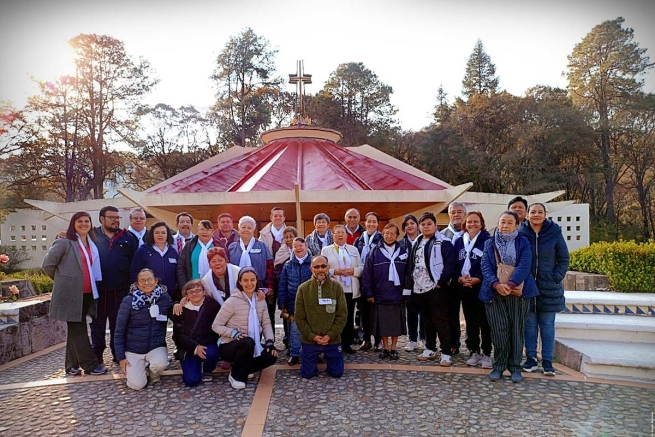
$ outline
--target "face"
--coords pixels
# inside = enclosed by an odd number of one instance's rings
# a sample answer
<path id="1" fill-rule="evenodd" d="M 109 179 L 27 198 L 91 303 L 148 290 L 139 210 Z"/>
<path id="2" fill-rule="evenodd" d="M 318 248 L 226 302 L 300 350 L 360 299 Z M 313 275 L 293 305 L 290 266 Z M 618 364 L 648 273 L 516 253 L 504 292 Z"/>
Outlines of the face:
<path id="1" fill-rule="evenodd" d="M 279 210 L 276 210 L 271 213 L 270 219 L 273 224 L 276 228 L 278 228 L 284 224 L 285 220 L 285 216 L 283 211 Z"/>
<path id="2" fill-rule="evenodd" d="M 413 220 L 408 220 L 405 225 L 405 233 L 411 236 L 416 235 L 418 232 L 418 224 Z"/>
<path id="3" fill-rule="evenodd" d="M 498 223 L 498 230 L 503 234 L 510 234 L 519 227 L 514 217 L 508 214 L 504 214 L 500 216 Z"/>
<path id="4" fill-rule="evenodd" d="M 164 245 L 167 241 L 168 233 L 167 228 L 163 226 L 159 226 L 153 230 L 153 236 L 155 245 L 160 246 Z"/>
<path id="5" fill-rule="evenodd" d="M 328 228 L 328 224 L 327 220 L 323 219 L 317 219 L 315 223 L 315 228 L 319 234 L 324 235 Z"/>
<path id="6" fill-rule="evenodd" d="M 294 241 L 293 244 L 293 252 L 296 257 L 300 259 L 304 257 L 307 253 L 307 248 L 306 243 L 304 243 L 300 241 Z"/>
<path id="7" fill-rule="evenodd" d="M 519 222 L 521 222 L 525 219 L 527 211 L 525 205 L 521 202 L 514 202 L 508 209 L 516 213 L 519 217 Z"/>
<path id="8" fill-rule="evenodd" d="M 219 228 L 222 232 L 226 234 L 230 232 L 233 228 L 233 222 L 231 218 L 229 217 L 224 217 L 226 216 L 219 218 Z"/>
<path id="9" fill-rule="evenodd" d="M 315 278 L 320 281 L 324 281 L 327 277 L 329 266 L 326 259 L 321 256 L 313 258 L 311 266 L 312 273 Z"/>
<path id="10" fill-rule="evenodd" d="M 395 243 L 397 239 L 398 235 L 398 232 L 396 228 L 389 228 L 384 230 L 383 231 L 383 236 L 384 240 L 387 245 L 391 245 Z"/>
<path id="11" fill-rule="evenodd" d="M 209 263 L 211 270 L 220 277 L 223 277 L 226 271 L 227 262 L 223 257 L 219 256 L 213 256 Z"/>
<path id="12" fill-rule="evenodd" d="M 187 216 L 180 216 L 179 220 L 177 224 L 178 232 L 179 230 L 182 235 L 189 235 L 191 231 L 191 225 L 192 227 L 191 218 Z"/>
<path id="13" fill-rule="evenodd" d="M 347 233 L 344 228 L 340 227 L 336 228 L 333 232 L 333 239 L 336 244 L 340 246 L 343 246 L 347 241 Z"/>
<path id="14" fill-rule="evenodd" d="M 241 277 L 239 282 L 244 291 L 248 293 L 253 293 L 257 286 L 257 279 L 255 273 L 251 272 L 245 272 Z"/>
<path id="15" fill-rule="evenodd" d="M 243 223 L 239 226 L 239 233 L 242 239 L 248 241 L 253 237 L 254 233 L 254 228 L 251 223 L 247 222 Z"/>
<path id="16" fill-rule="evenodd" d="M 293 241 L 295 237 L 292 232 L 287 232 L 283 234 L 283 241 L 286 246 L 292 249 Z"/>
<path id="17" fill-rule="evenodd" d="M 436 230 L 436 224 L 433 220 L 428 218 L 428 219 L 423 220 L 419 225 L 421 232 L 426 238 L 430 238 L 431 237 L 435 234 Z"/>
<path id="18" fill-rule="evenodd" d="M 346 223 L 349 228 L 354 230 L 357 226 L 359 223 L 360 219 L 360 215 L 358 211 L 353 209 L 346 211 L 345 219 Z"/>
<path id="19" fill-rule="evenodd" d="M 200 240 L 204 243 L 208 242 L 212 237 L 213 232 L 213 228 L 207 228 L 199 224 L 198 229 L 198 235 Z"/>
<path id="20" fill-rule="evenodd" d="M 528 219 L 531 224 L 536 225 L 542 225 L 546 217 L 546 213 L 542 205 L 536 204 L 530 207 L 528 214 Z"/>
<path id="21" fill-rule="evenodd" d="M 157 281 L 152 272 L 146 270 L 139 273 L 137 279 L 138 288 L 145 293 L 149 294 L 153 291 L 157 284 Z"/>
<path id="22" fill-rule="evenodd" d="M 146 218 L 145 213 L 141 212 L 133 212 L 130 217 L 130 225 L 134 230 L 138 232 L 142 231 L 145 227 L 146 222 Z"/>
<path id="23" fill-rule="evenodd" d="M 482 226 L 480 218 L 477 214 L 472 214 L 466 218 L 466 229 L 470 236 L 476 236 L 480 231 Z"/>
<path id="24" fill-rule="evenodd" d="M 454 225 L 456 229 L 460 229 L 465 215 L 464 210 L 461 206 L 456 206 L 449 208 L 448 212 L 450 223 Z"/>
<path id="25" fill-rule="evenodd" d="M 74 224 L 74 228 L 77 233 L 81 235 L 86 235 L 91 230 L 92 226 L 90 218 L 86 216 L 82 216 L 75 220 Z"/>
<path id="26" fill-rule="evenodd" d="M 100 222 L 104 230 L 111 232 L 117 232 L 120 227 L 120 216 L 118 212 L 110 211 L 106 211 L 104 216 L 100 216 Z"/>
<path id="27" fill-rule="evenodd" d="M 193 305 L 199 305 L 203 300 L 205 295 L 205 291 L 201 284 L 199 284 L 194 287 L 187 290 L 187 296 Z"/>
<path id="28" fill-rule="evenodd" d="M 377 218 L 373 215 L 369 215 L 366 217 L 365 226 L 366 230 L 369 235 L 373 234 L 378 228 L 378 223 L 379 225 Z"/>

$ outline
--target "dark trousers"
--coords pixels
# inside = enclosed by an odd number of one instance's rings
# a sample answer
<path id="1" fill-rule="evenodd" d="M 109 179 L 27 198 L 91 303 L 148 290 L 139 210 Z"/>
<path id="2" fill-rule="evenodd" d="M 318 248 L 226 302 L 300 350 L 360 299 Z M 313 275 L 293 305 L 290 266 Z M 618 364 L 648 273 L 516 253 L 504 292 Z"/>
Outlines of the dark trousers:
<path id="1" fill-rule="evenodd" d="M 450 355 L 450 328 L 448 300 L 448 294 L 446 289 L 436 288 L 425 293 L 413 295 L 419 305 L 426 332 L 426 349 L 436 352 L 436 340 L 438 335 L 442 355 Z"/>
<path id="2" fill-rule="evenodd" d="M 271 303 L 268 302 L 268 299 L 267 301 L 267 306 L 269 317 L 271 322 L 271 326 L 273 330 L 274 338 L 275 336 L 275 320 L 276 304 L 275 302 Z"/>
<path id="3" fill-rule="evenodd" d="M 529 309 L 529 300 L 513 295 L 503 296 L 496 293 L 492 302 L 485 305 L 486 314 L 491 330 L 491 337 L 494 348 L 494 361 L 493 368 L 502 372 L 506 369 L 512 372 L 521 371 L 521 363 L 523 351 L 525 323 Z"/>
<path id="4" fill-rule="evenodd" d="M 371 323 L 371 316 L 373 309 L 373 303 L 368 302 L 366 296 L 361 296 L 359 299 L 361 311 L 361 321 L 363 329 L 363 340 L 370 343 L 372 334 Z M 377 345 L 381 340 L 381 336 L 374 336 L 374 345 Z"/>
<path id="5" fill-rule="evenodd" d="M 111 290 L 107 291 L 100 291 L 96 310 L 97 314 L 90 324 L 91 333 L 92 347 L 99 361 L 102 362 L 104 351 L 106 347 L 106 331 L 107 321 L 109 321 L 110 337 L 110 348 L 114 361 L 116 356 L 114 345 L 114 337 L 118 310 L 123 297 L 127 295 L 128 290 Z"/>
<path id="6" fill-rule="evenodd" d="M 460 306 L 461 308 L 461 297 L 458 285 L 453 285 L 447 288 L 448 298 L 449 321 L 450 331 L 450 342 L 451 348 L 455 348 L 459 350 L 461 343 Z"/>
<path id="7" fill-rule="evenodd" d="M 352 298 L 352 293 L 344 293 L 346 298 L 347 310 L 347 320 L 346 324 L 343 329 L 341 335 L 341 339 L 342 345 L 347 346 L 351 345 L 354 337 L 354 317 L 356 300 Z"/>
<path id="8" fill-rule="evenodd" d="M 74 322 L 67 322 L 67 337 L 65 365 L 66 369 L 79 366 L 88 373 L 98 366 L 99 362 L 91 346 L 89 339 L 86 320 L 86 316 L 94 302 L 92 293 L 84 293 L 83 300 L 82 320 Z"/>
<path id="9" fill-rule="evenodd" d="M 191 354 L 187 354 L 183 360 L 181 360 L 182 376 L 185 385 L 191 387 L 197 386 L 202 380 L 202 373 L 211 373 L 216 368 L 219 357 L 218 347 L 215 343 L 211 343 L 205 348 L 206 359 L 202 359 L 196 355 Z"/>
<path id="10" fill-rule="evenodd" d="M 344 372 L 344 363 L 341 345 L 337 344 L 330 344 L 325 346 L 316 344 L 311 344 L 303 343 L 301 355 L 301 377 L 306 378 L 311 378 L 318 375 L 317 360 L 320 353 L 323 353 L 327 365 L 326 369 L 327 375 L 337 378 L 341 377 Z"/>
<path id="11" fill-rule="evenodd" d="M 415 299 L 411 299 L 407 302 L 406 309 L 407 324 L 408 332 L 408 341 L 414 342 L 425 339 L 425 331 L 423 319 L 420 315 L 420 307 L 416 305 Z"/>
<path id="12" fill-rule="evenodd" d="M 246 337 L 239 340 L 234 340 L 228 343 L 222 343 L 219 347 L 219 354 L 223 361 L 232 362 L 232 367 L 231 374 L 234 379 L 241 382 L 246 382 L 248 374 L 254 373 L 270 366 L 276 363 L 277 358 L 264 349 L 259 357 L 253 357 L 255 346 L 255 342 L 251 337 Z"/>
<path id="13" fill-rule="evenodd" d="M 485 312 L 485 304 L 477 298 L 481 287 L 477 286 L 470 288 L 460 286 L 460 293 L 466 326 L 466 347 L 472 353 L 478 353 L 482 352 L 485 355 L 490 356 L 492 347 L 490 327 Z"/>

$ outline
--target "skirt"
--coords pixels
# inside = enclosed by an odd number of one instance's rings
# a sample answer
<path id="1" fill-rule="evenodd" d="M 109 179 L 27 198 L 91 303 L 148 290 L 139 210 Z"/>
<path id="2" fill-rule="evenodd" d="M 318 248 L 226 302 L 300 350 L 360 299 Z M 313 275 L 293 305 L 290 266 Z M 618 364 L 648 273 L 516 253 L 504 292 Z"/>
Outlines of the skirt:
<path id="1" fill-rule="evenodd" d="M 407 334 L 406 321 L 406 312 L 404 303 L 398 304 L 376 304 L 372 304 L 371 313 L 371 331 L 372 335 L 383 337 L 395 337 Z"/>

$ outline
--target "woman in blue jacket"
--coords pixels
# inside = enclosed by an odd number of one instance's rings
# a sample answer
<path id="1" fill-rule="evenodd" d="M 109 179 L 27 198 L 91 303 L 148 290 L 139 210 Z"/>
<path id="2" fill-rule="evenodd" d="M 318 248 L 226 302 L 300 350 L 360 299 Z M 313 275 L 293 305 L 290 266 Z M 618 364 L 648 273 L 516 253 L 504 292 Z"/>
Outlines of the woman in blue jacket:
<path id="1" fill-rule="evenodd" d="M 465 362 L 469 366 L 480 366 L 485 369 L 492 369 L 491 352 L 492 346 L 490 329 L 485 312 L 485 305 L 477 298 L 482 284 L 482 272 L 481 263 L 485 242 L 491 237 L 487 231 L 484 219 L 480 211 L 471 211 L 466 216 L 462 225 L 462 238 L 455 239 L 454 248 L 458 258 L 456 274 L 457 282 L 457 291 L 461 298 L 466 324 L 466 346 L 472 356 Z"/>
<path id="2" fill-rule="evenodd" d="M 544 375 L 555 376 L 555 371 L 552 365 L 555 333 L 555 317 L 557 312 L 562 311 L 565 307 L 564 289 L 562 283 L 568 269 L 570 259 L 568 249 L 559 225 L 546 218 L 546 210 L 544 204 L 536 203 L 530 206 L 528 212 L 528 221 L 521 224 L 519 232 L 529 240 L 533 254 L 532 261 L 532 274 L 536 281 L 539 295 L 531 301 L 525 329 L 525 339 L 527 359 L 523 366 L 523 371 L 532 372 L 538 369 L 537 356 L 537 338 L 541 335 L 542 351 L 542 364 Z"/>
<path id="3" fill-rule="evenodd" d="M 500 380 L 505 369 L 510 370 L 512 383 L 522 382 L 521 364 L 524 341 L 525 322 L 528 314 L 530 299 L 538 295 L 537 287 L 530 273 L 532 255 L 528 239 L 518 233 L 518 215 L 512 211 L 507 211 L 501 214 L 494 236 L 486 241 L 482 261 L 483 280 L 479 297 L 485 304 L 485 310 L 491 330 L 491 336 L 494 347 L 494 358 L 493 369 L 489 376 L 492 381 Z M 501 263 L 515 268 L 509 280 L 502 284 L 497 275 L 497 256 Z M 521 295 L 514 294 L 523 283 Z"/>
<path id="4" fill-rule="evenodd" d="M 159 284 L 152 270 L 145 268 L 138 273 L 136 283 L 131 286 L 130 292 L 122 301 L 118 312 L 115 339 L 116 356 L 118 360 L 122 371 L 127 376 L 127 387 L 138 391 L 147 385 L 148 379 L 146 372 L 147 367 L 151 382 L 159 382 L 160 374 L 168 365 L 168 359 L 166 345 L 166 336 L 167 316 L 171 308 L 172 300 Z"/>
<path id="5" fill-rule="evenodd" d="M 136 252 L 133 259 L 131 267 L 131 281 L 136 283 L 137 275 L 142 269 L 147 268 L 153 271 L 155 276 L 173 300 L 178 301 L 182 298 L 178 288 L 177 273 L 178 254 L 173 245 L 173 236 L 171 231 L 167 224 L 163 222 L 157 222 L 151 228 L 144 238 L 144 243 Z"/>

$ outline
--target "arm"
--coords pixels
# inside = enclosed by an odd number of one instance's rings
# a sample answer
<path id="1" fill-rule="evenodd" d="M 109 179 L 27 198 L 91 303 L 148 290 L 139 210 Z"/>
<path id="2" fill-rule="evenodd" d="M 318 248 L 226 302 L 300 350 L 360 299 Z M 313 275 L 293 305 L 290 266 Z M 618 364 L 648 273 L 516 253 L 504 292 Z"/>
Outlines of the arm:
<path id="1" fill-rule="evenodd" d="M 371 253 L 367 258 L 361 277 L 361 291 L 364 296 L 368 298 L 374 298 L 374 275 L 373 254 Z"/>
<path id="2" fill-rule="evenodd" d="M 268 312 L 267 305 L 263 301 L 258 301 L 257 304 L 258 308 L 258 312 L 260 324 L 264 338 L 266 342 L 274 342 L 274 330 L 271 324 L 270 318 Z"/>
<path id="3" fill-rule="evenodd" d="M 356 255 L 356 257 L 353 253 L 349 253 L 353 261 L 352 263 L 354 270 L 354 272 L 352 276 L 357 277 L 361 277 L 364 269 L 364 265 L 361 261 L 361 256 L 360 258 L 359 252 L 355 251 Z M 369 255 L 370 257 L 370 252 Z"/>
<path id="4" fill-rule="evenodd" d="M 486 241 L 481 264 L 483 278 L 488 281 L 493 288 L 499 281 L 497 275 L 497 267 L 492 245 L 493 245 L 493 240 L 491 239 Z"/>
<path id="5" fill-rule="evenodd" d="M 69 244 L 69 240 L 65 239 L 59 239 L 55 240 L 53 244 L 48 251 L 44 259 L 42 264 L 42 268 L 48 277 L 54 279 L 55 272 L 59 263 L 66 252 Z"/>
<path id="6" fill-rule="evenodd" d="M 185 333 L 184 327 L 185 323 L 184 318 L 184 312 L 179 316 L 172 316 L 171 319 L 173 323 L 173 334 L 172 338 L 176 346 L 180 349 L 184 350 L 189 354 L 193 354 L 198 343 Z"/>
<path id="7" fill-rule="evenodd" d="M 177 264 L 176 269 L 176 273 L 178 285 L 181 288 L 186 284 L 187 280 L 186 262 L 185 261 L 190 254 L 188 254 L 189 250 L 190 244 L 186 244 L 183 248 L 179 255 Z"/>
<path id="8" fill-rule="evenodd" d="M 438 281 L 438 285 L 442 287 L 446 287 L 450 283 L 451 279 L 455 277 L 456 273 L 457 262 L 457 258 L 454 247 L 450 241 L 442 241 L 441 246 L 441 251 L 444 267 L 440 277 Z"/>
<path id="9" fill-rule="evenodd" d="M 295 321 L 300 332 L 303 333 L 309 333 L 309 337 L 313 339 L 316 334 L 312 332 L 311 328 L 308 321 L 305 307 L 304 302 L 304 292 L 307 288 L 303 286 L 300 286 L 297 291 L 296 299 L 295 304 Z"/>
<path id="10" fill-rule="evenodd" d="M 570 255 L 566 243 L 560 229 L 557 237 L 557 241 L 555 246 L 556 264 L 553 273 L 554 278 L 557 283 L 561 283 L 563 280 L 569 267 L 570 259 Z"/>
<path id="11" fill-rule="evenodd" d="M 130 272 L 130 281 L 135 284 L 138 274 L 145 266 L 145 264 L 142 256 L 145 252 L 145 246 L 141 246 L 143 247 L 138 249 L 132 261 Z"/>
<path id="12" fill-rule="evenodd" d="M 287 309 L 287 297 L 288 275 L 289 263 L 285 263 L 281 270 L 280 280 L 278 287 L 278 307 L 281 309 Z"/>
<path id="13" fill-rule="evenodd" d="M 115 337 L 114 342 L 116 354 L 116 359 L 120 361 L 126 358 L 125 355 L 125 338 L 131 310 L 131 296 L 130 299 L 124 298 L 121 303 L 117 314 L 117 318 L 115 330 Z"/>
<path id="14" fill-rule="evenodd" d="M 234 303 L 232 300 L 235 298 L 228 298 L 223 305 L 216 316 L 212 325 L 212 330 L 221 336 L 221 337 L 230 338 L 232 333 L 233 329 L 227 326 L 227 324 L 234 313 Z"/>
<path id="15" fill-rule="evenodd" d="M 514 282 L 514 287 L 525 281 L 530 274 L 532 265 L 532 250 L 528 240 L 523 236 L 519 236 L 517 239 L 517 265 L 508 283 L 512 287 L 511 282 Z"/>

